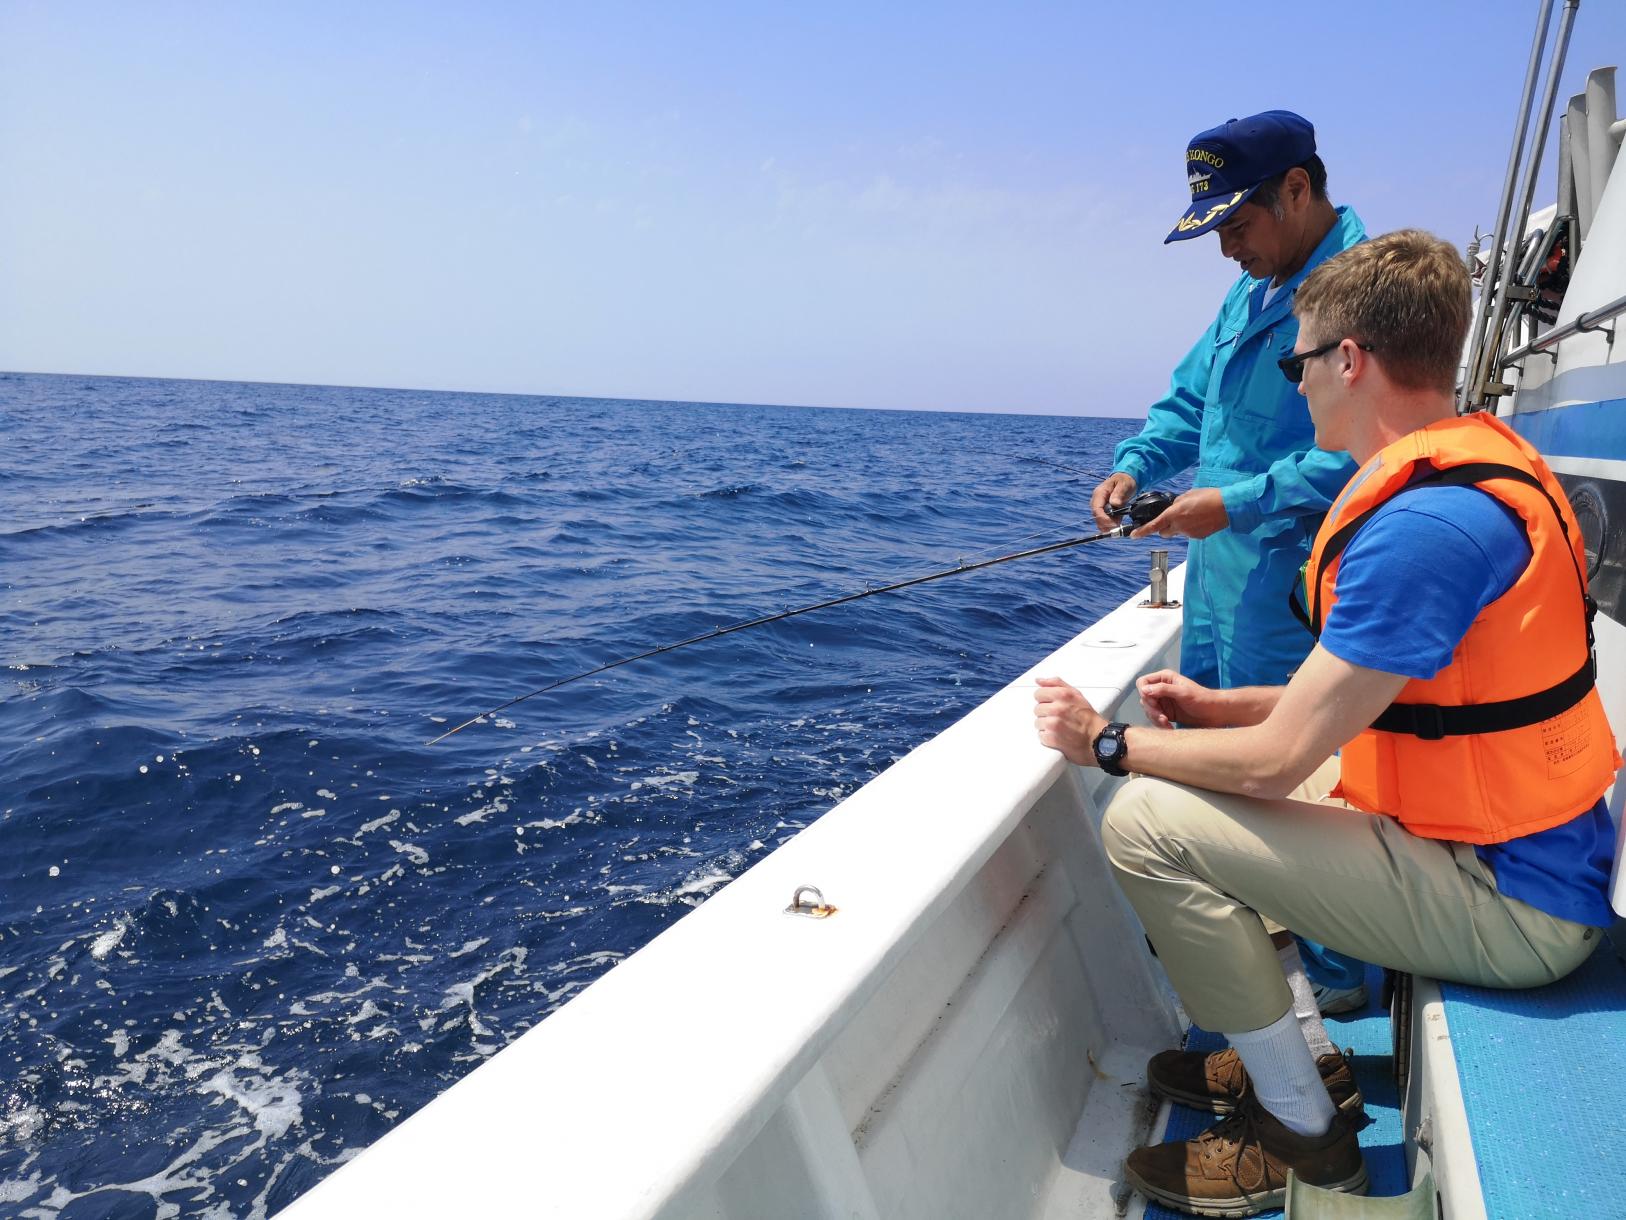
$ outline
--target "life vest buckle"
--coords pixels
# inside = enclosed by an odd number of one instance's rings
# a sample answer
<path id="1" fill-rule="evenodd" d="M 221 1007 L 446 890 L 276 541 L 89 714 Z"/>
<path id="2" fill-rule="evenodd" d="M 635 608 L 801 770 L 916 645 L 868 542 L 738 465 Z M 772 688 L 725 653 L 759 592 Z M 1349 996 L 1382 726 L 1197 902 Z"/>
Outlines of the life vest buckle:
<path id="1" fill-rule="evenodd" d="M 1446 735 L 1445 715 L 1440 705 L 1428 704 L 1411 705 L 1414 719 L 1413 734 L 1423 740 L 1433 741 L 1443 739 Z"/>

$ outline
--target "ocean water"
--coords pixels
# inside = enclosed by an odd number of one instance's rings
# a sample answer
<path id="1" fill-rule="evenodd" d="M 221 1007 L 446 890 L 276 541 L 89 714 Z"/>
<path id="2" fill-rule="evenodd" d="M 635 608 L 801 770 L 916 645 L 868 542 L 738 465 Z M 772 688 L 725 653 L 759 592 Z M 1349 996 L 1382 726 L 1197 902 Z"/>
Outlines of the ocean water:
<path id="1" fill-rule="evenodd" d="M 0 1132 L 0 1215 L 43 1220 L 263 1217 L 277 1210 L 829 808 L 1144 584 L 1149 544 L 1115 541 L 954 578 L 726 637 L 624 668 L 534 699 L 430 748 L 424 742 L 462 719 L 555 678 L 723 624 L 1089 530 L 1087 494 L 1132 420 L 831 410 L 59 376 L 0 375 Z"/>

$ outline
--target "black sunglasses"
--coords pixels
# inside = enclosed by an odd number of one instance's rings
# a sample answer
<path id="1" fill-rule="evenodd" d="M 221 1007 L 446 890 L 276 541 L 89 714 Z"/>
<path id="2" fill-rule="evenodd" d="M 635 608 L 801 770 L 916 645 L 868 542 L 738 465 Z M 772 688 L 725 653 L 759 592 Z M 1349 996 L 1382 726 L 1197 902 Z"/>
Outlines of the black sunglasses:
<path id="1" fill-rule="evenodd" d="M 1302 381 L 1305 363 L 1312 358 L 1326 354 L 1339 347 L 1345 339 L 1341 338 L 1329 342 L 1306 352 L 1285 357 L 1278 361 L 1278 366 L 1287 380 L 1296 385 Z M 1358 349 L 1369 352 L 1375 350 L 1375 345 L 1355 341 Z"/>

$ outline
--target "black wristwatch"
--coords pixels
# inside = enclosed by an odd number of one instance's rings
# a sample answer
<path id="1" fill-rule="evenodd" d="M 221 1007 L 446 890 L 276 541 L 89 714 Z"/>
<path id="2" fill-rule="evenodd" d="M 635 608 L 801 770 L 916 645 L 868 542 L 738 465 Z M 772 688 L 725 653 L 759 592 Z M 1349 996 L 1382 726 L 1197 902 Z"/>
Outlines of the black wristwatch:
<path id="1" fill-rule="evenodd" d="M 1122 722 L 1113 722 L 1106 725 L 1096 737 L 1093 743 L 1093 750 L 1098 766 L 1105 772 L 1111 775 L 1122 777 L 1128 774 L 1125 764 L 1127 757 L 1127 746 L 1125 735 L 1128 725 Z"/>

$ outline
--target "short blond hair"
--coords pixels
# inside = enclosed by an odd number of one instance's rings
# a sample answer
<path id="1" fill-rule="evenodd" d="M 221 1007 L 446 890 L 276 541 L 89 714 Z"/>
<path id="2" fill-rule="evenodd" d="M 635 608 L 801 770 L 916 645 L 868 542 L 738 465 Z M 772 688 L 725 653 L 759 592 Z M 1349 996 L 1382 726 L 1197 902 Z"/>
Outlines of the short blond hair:
<path id="1" fill-rule="evenodd" d="M 1453 246 L 1422 230 L 1408 229 L 1388 233 L 1345 250 L 1313 270 L 1295 295 L 1294 312 L 1317 344 L 1346 336 L 1373 345 L 1374 354 L 1392 381 L 1408 389 L 1453 391 L 1471 315 L 1471 291 L 1466 262 Z"/>

